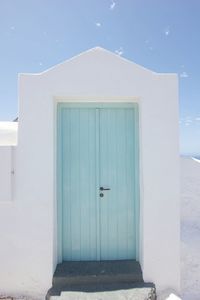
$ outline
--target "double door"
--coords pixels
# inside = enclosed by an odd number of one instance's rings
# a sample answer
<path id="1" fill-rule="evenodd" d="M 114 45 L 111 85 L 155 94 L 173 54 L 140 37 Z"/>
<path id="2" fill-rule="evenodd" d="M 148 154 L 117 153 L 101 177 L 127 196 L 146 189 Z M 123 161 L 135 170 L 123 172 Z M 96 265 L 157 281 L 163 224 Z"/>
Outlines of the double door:
<path id="1" fill-rule="evenodd" d="M 59 132 L 60 140 L 58 149 L 60 154 L 61 194 L 60 192 L 61 210 L 60 220 L 61 224 L 62 256 L 64 260 L 69 260 L 73 261 L 134 259 L 136 254 L 136 223 L 137 217 L 135 208 L 137 175 L 135 157 L 136 142 L 135 133 L 135 111 L 133 107 L 107 107 L 106 105 L 101 107 L 72 107 L 63 105 L 60 110 L 59 121 Z"/>

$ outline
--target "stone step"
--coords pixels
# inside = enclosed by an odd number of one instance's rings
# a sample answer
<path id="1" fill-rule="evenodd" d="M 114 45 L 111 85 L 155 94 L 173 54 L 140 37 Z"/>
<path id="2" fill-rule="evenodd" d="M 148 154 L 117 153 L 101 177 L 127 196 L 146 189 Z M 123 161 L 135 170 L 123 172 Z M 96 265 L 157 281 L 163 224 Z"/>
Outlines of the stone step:
<path id="1" fill-rule="evenodd" d="M 115 283 L 128 283 L 143 282 L 142 271 L 139 263 L 134 260 L 124 260 L 120 261 L 105 261 L 95 262 L 91 261 L 87 262 L 64 262 L 58 265 L 54 274 L 53 281 L 53 286 L 58 287 L 63 287 L 77 285 L 92 284 Z"/>
<path id="2" fill-rule="evenodd" d="M 95 286 L 96 285 L 85 286 L 87 285 L 80 286 L 76 286 L 65 288 L 56 289 L 54 288 L 50 289 L 45 299 L 52 300 L 126 300 L 124 299 L 131 300 L 156 300 L 156 295 L 155 288 L 154 284 L 148 283 L 144 283 L 130 284 L 124 283 L 122 284 L 104 284 L 100 286 L 99 285 Z"/>
<path id="3" fill-rule="evenodd" d="M 155 286 L 151 283 L 144 283 L 142 275 L 142 271 L 139 263 L 134 260 L 123 260 L 119 261 L 106 261 L 64 262 L 58 265 L 54 274 L 52 287 L 48 292 L 46 296 L 46 300 L 62 300 L 69 299 L 73 300 L 78 299 L 88 300 L 119 299 L 151 300 L 155 300 Z"/>

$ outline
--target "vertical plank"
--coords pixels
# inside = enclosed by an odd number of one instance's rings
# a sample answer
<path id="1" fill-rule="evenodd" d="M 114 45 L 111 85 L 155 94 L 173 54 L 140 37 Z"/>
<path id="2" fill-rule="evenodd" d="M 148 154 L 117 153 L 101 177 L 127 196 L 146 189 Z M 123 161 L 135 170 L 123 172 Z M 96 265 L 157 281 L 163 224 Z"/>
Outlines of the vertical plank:
<path id="1" fill-rule="evenodd" d="M 100 229 L 101 231 L 100 224 L 100 198 L 99 196 L 100 192 L 99 187 L 100 189 L 99 177 L 100 167 L 99 162 L 100 164 L 99 154 L 100 140 L 100 122 L 99 109 L 96 109 L 96 161 L 95 165 L 96 173 L 96 186 L 95 184 L 96 190 L 96 195 L 95 199 L 96 205 L 96 238 L 97 236 L 96 242 L 97 256 L 97 260 L 100 260 Z"/>
<path id="2" fill-rule="evenodd" d="M 57 108 L 57 168 L 56 172 L 57 176 L 57 233 L 58 249 L 57 247 L 58 255 L 58 261 L 61 262 L 62 260 L 62 221 L 62 205 L 63 207 L 62 198 L 62 144 L 62 111 L 59 105 Z"/>
<path id="3" fill-rule="evenodd" d="M 68 255 L 67 259 L 71 259 L 71 218 L 70 220 L 71 213 L 70 215 L 71 209 L 71 202 L 67 200 L 70 198 L 71 175 L 70 172 L 71 168 L 70 166 L 70 162 L 67 163 L 66 158 L 71 156 L 71 148 L 70 144 L 71 136 L 71 124 L 71 115 L 69 110 L 63 109 L 62 112 L 62 166 L 61 164 L 62 170 L 62 235 L 63 237 L 68 236 L 69 238 L 69 242 L 67 243 L 62 243 L 62 250 L 64 257 L 66 252 Z M 65 199 L 65 194 L 69 194 L 69 198 Z M 63 214 L 63 211 L 66 211 L 66 215 Z"/>
<path id="4" fill-rule="evenodd" d="M 127 218 L 128 224 L 128 233 L 127 231 L 128 239 L 128 244 L 127 255 L 130 257 L 134 252 L 134 258 L 136 258 L 136 225 L 135 227 L 136 221 L 136 217 L 135 204 L 136 200 L 135 195 L 135 141 L 135 132 L 134 111 L 132 110 L 127 110 L 126 115 L 126 123 L 127 145 L 126 157 L 127 161 L 127 186 L 131 186 L 131 196 L 134 201 L 132 201 L 130 197 L 126 198 L 128 199 L 127 203 L 128 207 L 128 214 Z"/>
<path id="5" fill-rule="evenodd" d="M 139 151 L 139 125 L 139 110 L 137 105 L 134 110 L 134 117 L 135 125 L 134 129 L 135 145 L 134 149 L 135 153 L 134 162 L 135 160 L 134 176 L 135 174 L 135 198 L 136 200 L 134 204 L 135 204 L 135 212 L 136 216 L 135 220 L 136 236 L 136 260 L 139 260 L 140 245 L 139 245 L 140 225 L 140 165 L 139 160 L 140 162 Z"/>

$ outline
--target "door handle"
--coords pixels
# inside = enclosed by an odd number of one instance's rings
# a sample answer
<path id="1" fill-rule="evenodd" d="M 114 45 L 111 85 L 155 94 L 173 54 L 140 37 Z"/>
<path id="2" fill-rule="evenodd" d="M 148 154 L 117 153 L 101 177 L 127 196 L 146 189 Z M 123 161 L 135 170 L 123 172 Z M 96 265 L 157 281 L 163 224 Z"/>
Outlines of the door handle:
<path id="1" fill-rule="evenodd" d="M 108 188 L 100 187 L 100 191 L 110 190 L 110 188 Z"/>

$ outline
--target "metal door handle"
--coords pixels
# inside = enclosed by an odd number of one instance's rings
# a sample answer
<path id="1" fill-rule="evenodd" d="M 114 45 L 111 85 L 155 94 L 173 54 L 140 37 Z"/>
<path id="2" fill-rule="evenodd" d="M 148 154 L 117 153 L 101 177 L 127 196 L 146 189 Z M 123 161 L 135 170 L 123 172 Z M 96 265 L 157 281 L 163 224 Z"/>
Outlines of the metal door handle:
<path id="1" fill-rule="evenodd" d="M 100 191 L 110 190 L 110 188 L 108 188 L 100 187 Z"/>

